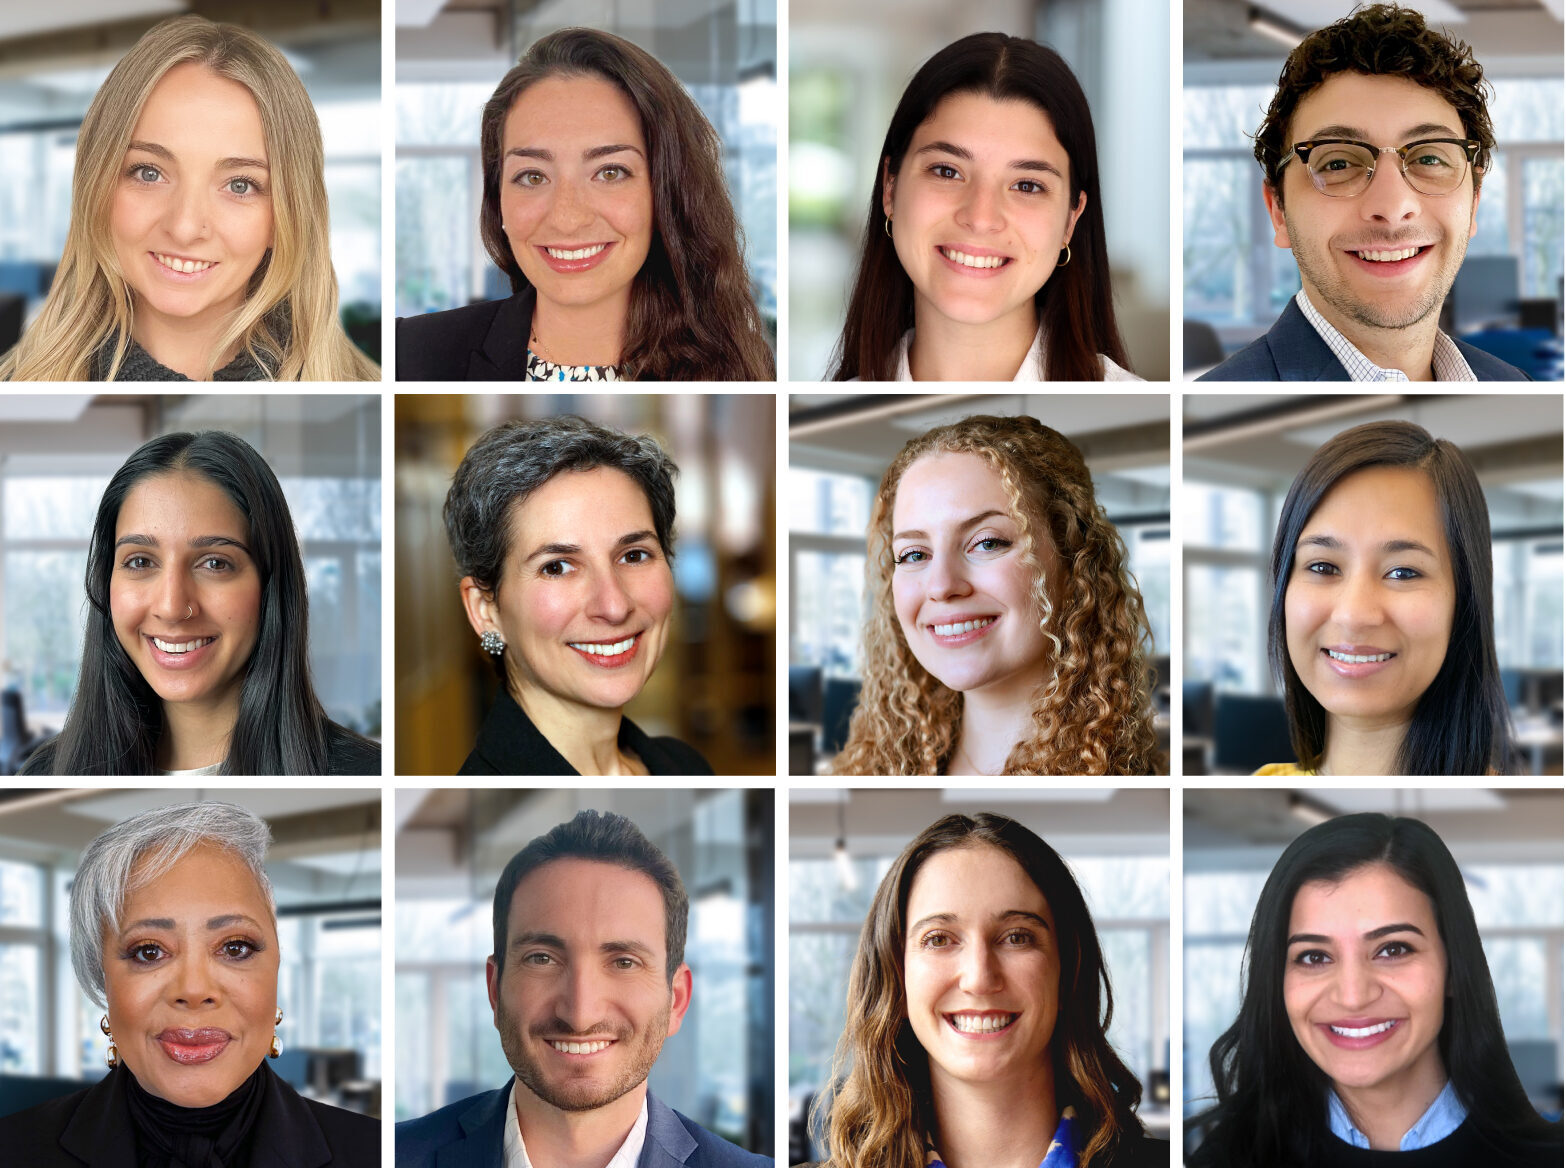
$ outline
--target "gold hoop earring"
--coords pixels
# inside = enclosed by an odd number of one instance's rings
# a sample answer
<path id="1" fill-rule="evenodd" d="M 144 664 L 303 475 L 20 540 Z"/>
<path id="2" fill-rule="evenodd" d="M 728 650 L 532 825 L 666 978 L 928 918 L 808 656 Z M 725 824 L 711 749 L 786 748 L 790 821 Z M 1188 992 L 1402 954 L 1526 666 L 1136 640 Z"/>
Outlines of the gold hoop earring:
<path id="1" fill-rule="evenodd" d="M 1064 248 L 1065 260 L 1057 260 L 1057 267 L 1063 267 L 1069 265 L 1071 258 L 1071 251 L 1068 243 Z"/>
<path id="2" fill-rule="evenodd" d="M 893 238 L 892 231 L 892 221 L 889 215 L 884 218 L 884 232 L 889 239 Z"/>

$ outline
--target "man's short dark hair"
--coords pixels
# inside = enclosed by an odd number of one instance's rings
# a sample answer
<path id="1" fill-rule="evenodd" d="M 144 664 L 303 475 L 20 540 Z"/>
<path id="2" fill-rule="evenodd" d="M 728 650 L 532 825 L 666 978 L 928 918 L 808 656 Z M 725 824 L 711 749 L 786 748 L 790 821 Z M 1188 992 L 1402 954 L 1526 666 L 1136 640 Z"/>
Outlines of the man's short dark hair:
<path id="1" fill-rule="evenodd" d="M 508 917 L 515 891 L 526 875 L 555 860 L 580 859 L 609 864 L 646 875 L 658 886 L 664 902 L 667 952 L 666 973 L 671 982 L 682 962 L 687 928 L 689 900 L 680 875 L 671 861 L 628 818 L 611 812 L 585 810 L 530 842 L 509 861 L 497 883 L 493 905 L 494 958 L 499 972 L 504 972 Z"/>
<path id="2" fill-rule="evenodd" d="M 1457 110 L 1466 136 L 1482 143 L 1473 167 L 1476 190 L 1496 142 L 1486 104 L 1489 88 L 1469 45 L 1429 28 L 1419 12 L 1393 4 L 1374 4 L 1357 9 L 1348 16 L 1307 36 L 1288 56 L 1267 114 L 1254 139 L 1254 154 L 1281 204 L 1283 191 L 1278 172 L 1292 145 L 1288 138 L 1292 117 L 1303 99 L 1332 76 L 1345 72 L 1405 78 L 1435 92 Z"/>

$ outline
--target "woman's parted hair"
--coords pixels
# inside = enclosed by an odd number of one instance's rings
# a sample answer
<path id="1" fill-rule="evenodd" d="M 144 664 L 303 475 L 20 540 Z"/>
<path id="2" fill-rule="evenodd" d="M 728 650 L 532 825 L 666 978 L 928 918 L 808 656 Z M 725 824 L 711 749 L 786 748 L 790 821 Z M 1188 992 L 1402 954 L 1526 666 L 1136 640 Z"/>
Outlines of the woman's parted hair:
<path id="1" fill-rule="evenodd" d="M 1123 540 L 1096 501 L 1091 477 L 1080 452 L 1067 438 L 1031 417 L 975 416 L 932 430 L 906 444 L 884 474 L 873 506 L 867 536 L 863 686 L 844 749 L 834 762 L 835 774 L 942 774 L 959 738 L 963 698 L 926 671 L 909 648 L 896 614 L 893 593 L 892 519 L 898 483 L 909 465 L 927 454 L 968 453 L 982 458 L 1000 479 L 1022 533 L 1018 550 L 1035 572 L 1032 592 L 1041 631 L 1054 648 L 1053 675 L 1040 676 L 1032 711 L 1033 734 L 1015 745 L 1004 768 L 1008 774 L 1061 775 L 1157 774 L 1165 768 L 1152 718 L 1144 646 L 1152 642 L 1138 589 L 1126 569 Z M 1039 536 L 1052 542 L 1061 568 L 1057 594 L 1052 597 Z"/>
<path id="2" fill-rule="evenodd" d="M 195 475 L 219 487 L 246 519 L 249 552 L 262 584 L 256 643 L 241 687 L 239 712 L 221 773 L 229 775 L 314 775 L 327 773 L 327 719 L 311 682 L 308 652 L 308 595 L 300 551 L 285 496 L 267 461 L 241 437 L 221 431 L 169 433 L 141 445 L 113 475 L 99 504 L 88 552 L 85 586 L 88 605 L 82 664 L 70 711 L 52 753 L 52 773 L 67 775 L 150 775 L 159 773 L 155 754 L 163 726 L 162 703 L 118 641 L 110 605 L 110 583 L 116 560 L 116 529 L 122 504 L 134 486 L 159 475 Z"/>
<path id="3" fill-rule="evenodd" d="M 649 53 L 625 39 L 594 29 L 566 28 L 537 40 L 501 81 L 484 108 L 481 126 L 483 185 L 480 232 L 489 257 L 509 278 L 514 293 L 529 286 L 505 233 L 500 202 L 505 122 L 515 103 L 532 84 L 549 77 L 593 76 L 611 82 L 623 92 L 637 113 L 648 150 L 654 229 L 648 257 L 634 280 L 620 368 L 627 380 L 769 380 L 775 376 L 775 364 L 753 296 L 742 249 L 742 235 L 723 174 L 723 146 L 715 129 L 674 75 Z"/>
<path id="4" fill-rule="evenodd" d="M 833 355 L 830 380 L 888 381 L 896 378 L 896 354 L 901 337 L 914 326 L 914 289 L 883 226 L 882 171 L 897 177 L 915 132 L 948 96 L 967 93 L 1030 104 L 1045 114 L 1068 157 L 1070 206 L 1086 191 L 1088 201 L 1072 232 L 1072 262 L 1055 268 L 1033 299 L 1046 336 L 1045 368 L 1038 372 L 1046 380 L 1101 381 L 1105 377 L 1101 354 L 1124 368 L 1130 365 L 1115 319 L 1092 115 L 1085 95 L 1067 63 L 1056 51 L 1030 40 L 993 32 L 972 34 L 940 50 L 918 70 L 903 93 L 883 142 L 846 321 Z"/>
<path id="5" fill-rule="evenodd" d="M 275 896 L 263 862 L 272 837 L 266 822 L 248 810 L 230 803 L 202 801 L 156 807 L 114 825 L 96 838 L 83 853 L 70 889 L 70 940 L 72 964 L 78 982 L 87 997 L 99 1007 L 105 1005 L 104 932 L 117 926 L 128 895 L 158 878 L 199 845 L 215 846 L 231 852 L 250 869 L 275 919 Z"/>
<path id="6" fill-rule="evenodd" d="M 924 1168 L 926 1137 L 936 1133 L 927 1056 L 908 1022 L 904 962 L 909 892 L 920 869 L 935 854 L 959 848 L 994 847 L 1014 860 L 1044 896 L 1055 921 L 1060 973 L 1058 1013 L 1048 1055 L 1054 1064 L 1057 1107 L 1076 1106 L 1084 1134 L 1083 1168 L 1110 1162 L 1121 1140 L 1140 1138 L 1144 1129 L 1135 1113 L 1142 1092 L 1140 1083 L 1111 1047 L 1106 1036 L 1113 1013 L 1112 988 L 1093 923 L 1078 885 L 1060 855 L 1028 828 L 1004 815 L 982 813 L 972 816 L 949 814 L 927 828 L 902 851 L 878 887 L 861 933 L 850 974 L 845 1026 L 834 1061 L 835 1095 L 818 1096 L 817 1119 L 826 1118 L 831 1168 Z"/>
<path id="7" fill-rule="evenodd" d="M 1285 1009 L 1283 988 L 1291 915 L 1297 893 L 1306 883 L 1337 883 L 1366 866 L 1385 865 L 1429 899 L 1447 959 L 1446 1009 L 1437 1047 L 1454 1089 L 1483 1136 L 1503 1157 L 1519 1143 L 1561 1146 L 1561 1127 L 1544 1121 L 1530 1103 L 1510 1061 L 1490 972 L 1462 874 L 1442 839 L 1423 821 L 1374 813 L 1340 816 L 1306 830 L 1289 844 L 1272 869 L 1258 899 L 1248 935 L 1240 1015 L 1210 1050 L 1210 1064 L 1218 1095 L 1218 1105 L 1195 1121 L 1207 1129 L 1202 1146 L 1187 1162 L 1197 1168 L 1306 1168 L 1326 1160 L 1328 1079 L 1300 1046 Z"/>
<path id="8" fill-rule="evenodd" d="M 350 343 L 337 317 L 338 291 L 330 256 L 323 148 L 318 120 L 306 90 L 284 56 L 271 43 L 241 27 L 189 14 L 165 20 L 148 31 L 115 67 L 90 104 L 78 135 L 70 223 L 63 255 L 39 317 L 0 366 L 0 380 L 113 380 L 130 349 L 135 311 L 134 296 L 121 271 L 110 232 L 111 207 L 133 131 L 155 86 L 175 66 L 193 62 L 246 88 L 257 104 L 266 143 L 274 242 L 248 283 L 245 301 L 215 345 L 207 372 L 236 344 L 275 380 L 379 380 L 380 369 Z"/>
<path id="9" fill-rule="evenodd" d="M 1274 672 L 1283 685 L 1293 747 L 1301 767 L 1312 772 L 1320 766 L 1326 747 L 1326 711 L 1302 682 L 1288 654 L 1286 619 L 1286 597 L 1301 533 L 1326 494 L 1346 476 L 1371 467 L 1399 467 L 1423 471 L 1435 487 L 1453 571 L 1456 601 L 1446 656 L 1433 682 L 1420 698 L 1398 756 L 1399 775 L 1476 775 L 1510 773 L 1516 765 L 1510 730 L 1510 715 L 1500 677 L 1494 637 L 1492 544 L 1488 508 L 1473 468 L 1456 445 L 1406 421 L 1370 422 L 1341 432 L 1318 449 L 1293 481 L 1281 511 L 1271 557 L 1272 599 L 1269 620 L 1269 652 Z"/>

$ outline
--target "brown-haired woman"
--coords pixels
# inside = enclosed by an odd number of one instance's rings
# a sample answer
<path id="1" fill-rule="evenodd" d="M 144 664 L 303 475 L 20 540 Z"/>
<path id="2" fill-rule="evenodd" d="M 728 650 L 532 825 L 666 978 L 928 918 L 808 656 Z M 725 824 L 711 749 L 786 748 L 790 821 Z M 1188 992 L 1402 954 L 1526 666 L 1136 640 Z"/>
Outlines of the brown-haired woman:
<path id="1" fill-rule="evenodd" d="M 947 815 L 920 834 L 894 862 L 875 894 L 851 969 L 845 1030 L 838 1045 L 833 1080 L 843 1085 L 817 1105 L 831 1168 L 914 1168 L 979 1165 L 1001 1168 L 1137 1168 L 1168 1163 L 1168 1145 L 1148 1138 L 1136 1113 L 1142 1086 L 1110 1046 L 1106 1034 L 1113 1007 L 1109 974 L 1082 893 L 1060 856 L 1028 828 L 1001 814 Z"/>
<path id="2" fill-rule="evenodd" d="M 883 476 L 868 529 L 863 687 L 845 747 L 833 765 L 837 774 L 973 774 L 1096 775 L 1161 773 L 1165 766 L 1153 722 L 1143 648 L 1151 639 L 1138 590 L 1125 568 L 1124 543 L 1098 504 L 1083 456 L 1065 437 L 1032 418 L 975 416 L 930 431 L 905 445 Z"/>
<path id="3" fill-rule="evenodd" d="M 764 380 L 774 377 L 774 363 L 741 252 L 740 232 L 723 177 L 721 143 L 715 130 L 671 73 L 647 52 L 613 34 L 570 28 L 539 39 L 499 85 L 482 113 L 481 148 L 484 188 L 479 227 L 487 252 L 512 283 L 511 298 L 397 321 L 398 380 Z"/>

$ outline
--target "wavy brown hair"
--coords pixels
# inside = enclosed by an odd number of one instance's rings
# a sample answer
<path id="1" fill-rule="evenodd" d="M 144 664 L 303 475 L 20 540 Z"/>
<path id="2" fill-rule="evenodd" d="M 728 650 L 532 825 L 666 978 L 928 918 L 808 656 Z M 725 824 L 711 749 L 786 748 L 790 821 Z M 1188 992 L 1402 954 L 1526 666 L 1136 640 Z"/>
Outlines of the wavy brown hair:
<path id="1" fill-rule="evenodd" d="M 892 513 L 902 473 L 919 458 L 938 451 L 981 456 L 1000 478 L 1021 532 L 1019 551 L 1035 572 L 1032 592 L 1042 633 L 1054 648 L 1054 674 L 1041 676 L 1032 709 L 1033 734 L 1015 745 L 1006 761 L 1006 774 L 1059 775 L 1158 774 L 1166 768 L 1153 723 L 1144 650 L 1152 642 L 1140 594 L 1125 566 L 1126 552 L 1119 534 L 1096 501 L 1091 477 L 1079 450 L 1061 434 L 1030 417 L 975 416 L 930 431 L 906 444 L 883 476 L 867 532 L 866 597 L 869 613 L 864 632 L 864 682 L 845 746 L 832 765 L 837 774 L 943 774 L 959 739 L 964 699 L 925 670 L 909 648 L 896 615 L 893 597 Z M 1040 556 L 1039 534 L 1052 541 L 1061 567 L 1054 597 Z"/>
<path id="2" fill-rule="evenodd" d="M 1107 1034 L 1113 1012 L 1112 988 L 1095 929 L 1079 887 L 1062 858 L 1030 829 L 1004 815 L 944 816 L 914 839 L 896 860 L 880 884 L 863 927 L 851 969 L 844 1031 L 837 1047 L 832 1082 L 841 1084 L 832 1096 L 818 1098 L 815 1120 L 826 1128 L 831 1168 L 925 1168 L 925 1137 L 938 1135 L 931 1094 L 928 1058 L 909 1024 L 903 966 L 909 894 L 918 871 L 934 855 L 957 848 L 994 847 L 1016 861 L 1047 901 L 1054 919 L 1060 956 L 1058 1012 L 1048 1054 L 1053 1063 L 1057 1110 L 1075 1106 L 1083 1135 L 1082 1168 L 1109 1163 L 1122 1140 L 1141 1138 L 1144 1129 L 1135 1112 L 1143 1091 L 1139 1082 L 1109 1044 Z"/>
<path id="3" fill-rule="evenodd" d="M 481 129 L 483 185 L 480 233 L 490 258 L 508 276 L 514 293 L 529 286 L 503 229 L 500 199 L 504 123 L 509 112 L 528 87 L 549 76 L 595 76 L 618 86 L 636 110 L 648 149 L 654 228 L 649 254 L 633 282 L 620 369 L 626 380 L 684 380 L 750 381 L 774 379 L 775 366 L 742 253 L 742 233 L 724 181 L 722 143 L 715 129 L 671 72 L 647 52 L 624 39 L 596 30 L 570 27 L 540 38 L 504 78 L 484 107 Z"/>

